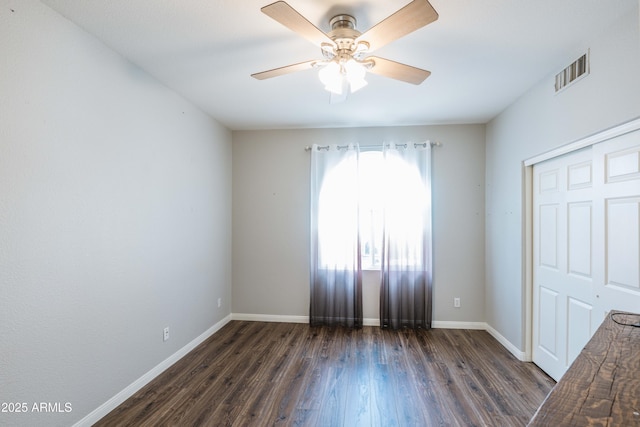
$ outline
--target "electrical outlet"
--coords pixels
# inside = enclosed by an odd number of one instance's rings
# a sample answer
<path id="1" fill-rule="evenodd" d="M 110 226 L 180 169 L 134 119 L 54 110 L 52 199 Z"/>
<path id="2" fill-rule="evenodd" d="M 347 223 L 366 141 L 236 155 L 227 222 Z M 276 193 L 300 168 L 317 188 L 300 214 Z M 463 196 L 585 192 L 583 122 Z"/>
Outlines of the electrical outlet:
<path id="1" fill-rule="evenodd" d="M 461 301 L 459 297 L 455 297 L 454 300 L 454 308 L 460 308 L 461 306 Z"/>
<path id="2" fill-rule="evenodd" d="M 169 327 L 165 327 L 163 331 L 163 341 L 167 341 L 169 338 Z"/>
<path id="3" fill-rule="evenodd" d="M 221 298 L 218 298 L 217 305 L 219 309 L 221 306 L 222 301 Z"/>

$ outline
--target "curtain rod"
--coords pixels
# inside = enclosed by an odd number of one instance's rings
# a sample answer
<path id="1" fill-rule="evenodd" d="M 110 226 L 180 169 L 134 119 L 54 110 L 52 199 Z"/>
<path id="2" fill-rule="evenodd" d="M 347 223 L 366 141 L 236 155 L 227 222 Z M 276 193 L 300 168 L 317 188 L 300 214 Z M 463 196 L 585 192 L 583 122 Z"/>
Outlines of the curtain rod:
<path id="1" fill-rule="evenodd" d="M 420 146 L 426 147 L 426 144 L 430 144 L 431 147 L 439 147 L 443 145 L 439 142 L 424 141 L 426 142 L 414 143 L 414 148 Z M 375 144 L 373 145 L 363 145 L 359 148 L 374 148 L 383 147 L 391 144 Z M 338 145 L 337 148 L 339 149 L 344 148 L 348 148 L 350 145 Z M 329 145 L 324 146 L 319 146 L 319 149 L 329 149 Z M 305 151 L 311 151 L 312 147 L 310 146 L 305 146 Z M 394 144 L 397 146 L 403 147 L 407 147 L 406 143 L 402 144 Z"/>

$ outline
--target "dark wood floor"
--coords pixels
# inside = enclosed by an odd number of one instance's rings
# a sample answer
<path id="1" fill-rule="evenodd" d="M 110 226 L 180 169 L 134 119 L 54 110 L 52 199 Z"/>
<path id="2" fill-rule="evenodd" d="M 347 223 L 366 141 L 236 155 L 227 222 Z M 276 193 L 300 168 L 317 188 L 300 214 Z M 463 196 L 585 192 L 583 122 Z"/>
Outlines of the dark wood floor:
<path id="1" fill-rule="evenodd" d="M 96 426 L 254 426 L 429 426 L 433 425 L 486 426 L 524 426 L 556 382 L 532 364 L 518 361 L 485 331 L 432 329 L 391 331 L 373 327 L 354 330 L 293 324 L 232 321 L 100 421 Z"/>

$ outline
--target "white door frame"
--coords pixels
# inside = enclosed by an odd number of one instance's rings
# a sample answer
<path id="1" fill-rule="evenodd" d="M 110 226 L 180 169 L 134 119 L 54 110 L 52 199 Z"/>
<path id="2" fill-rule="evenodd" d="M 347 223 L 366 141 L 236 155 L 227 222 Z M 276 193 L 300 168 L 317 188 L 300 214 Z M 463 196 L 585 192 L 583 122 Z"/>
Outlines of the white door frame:
<path id="1" fill-rule="evenodd" d="M 523 238 L 524 242 L 522 256 L 524 292 L 524 320 L 525 338 L 524 361 L 532 361 L 533 333 L 533 225 L 532 221 L 533 209 L 533 166 L 538 163 L 611 139 L 640 129 L 640 117 L 559 147 L 555 149 L 524 160 L 522 164 L 523 176 Z"/>

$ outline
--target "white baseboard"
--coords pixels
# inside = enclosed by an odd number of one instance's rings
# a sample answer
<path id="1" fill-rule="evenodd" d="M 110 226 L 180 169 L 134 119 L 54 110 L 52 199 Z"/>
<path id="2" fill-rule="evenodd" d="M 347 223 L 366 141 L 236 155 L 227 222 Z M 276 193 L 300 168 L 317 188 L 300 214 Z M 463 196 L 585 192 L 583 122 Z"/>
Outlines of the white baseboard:
<path id="1" fill-rule="evenodd" d="M 488 325 L 483 322 L 471 322 L 449 321 L 432 321 L 432 328 L 437 329 L 457 329 L 480 330 L 487 330 Z"/>
<path id="2" fill-rule="evenodd" d="M 206 331 L 142 376 L 75 424 L 73 427 L 89 427 L 98 421 L 168 368 L 232 320 L 292 323 L 309 323 L 309 316 L 272 315 L 258 314 L 232 313 L 214 325 Z M 460 329 L 485 330 L 517 358 L 522 361 L 526 361 L 525 353 L 516 347 L 489 325 L 483 322 L 432 321 L 432 327 L 442 329 Z M 365 318 L 362 323 L 366 326 L 380 326 L 379 319 L 371 318 Z"/>
<path id="3" fill-rule="evenodd" d="M 378 327 L 380 326 L 380 322 L 379 318 L 364 318 L 363 321 L 363 325 L 366 326 L 374 326 Z"/>
<path id="4" fill-rule="evenodd" d="M 223 319 L 215 324 L 210 328 L 173 354 L 107 401 L 75 424 L 74 427 L 88 427 L 94 424 L 126 400 L 159 375 L 224 326 L 233 318 L 230 314 Z"/>
<path id="5" fill-rule="evenodd" d="M 232 320 L 252 321 L 267 322 L 299 323 L 309 323 L 309 316 L 274 315 L 258 314 L 236 313 L 232 313 Z M 363 326 L 381 326 L 378 318 L 363 318 Z"/>
<path id="6" fill-rule="evenodd" d="M 525 362 L 529 362 L 532 360 L 527 360 L 526 353 L 519 349 L 493 328 L 487 324 L 486 331 L 491 335 L 502 345 L 510 352 L 519 360 Z"/>
<path id="7" fill-rule="evenodd" d="M 234 320 L 248 321 L 269 322 L 294 323 L 309 323 L 309 316 L 277 315 L 257 314 L 235 313 L 231 313 L 231 319 Z"/>
<path id="8" fill-rule="evenodd" d="M 485 330 L 517 358 L 522 361 L 526 361 L 525 354 L 512 344 L 494 329 L 484 322 L 437 321 L 432 321 L 432 328 L 445 329 Z M 231 320 L 267 322 L 300 323 L 309 323 L 309 316 L 279 315 L 255 314 L 241 313 L 231 313 Z M 364 326 L 380 326 L 380 322 L 378 318 L 366 318 L 362 320 Z"/>

